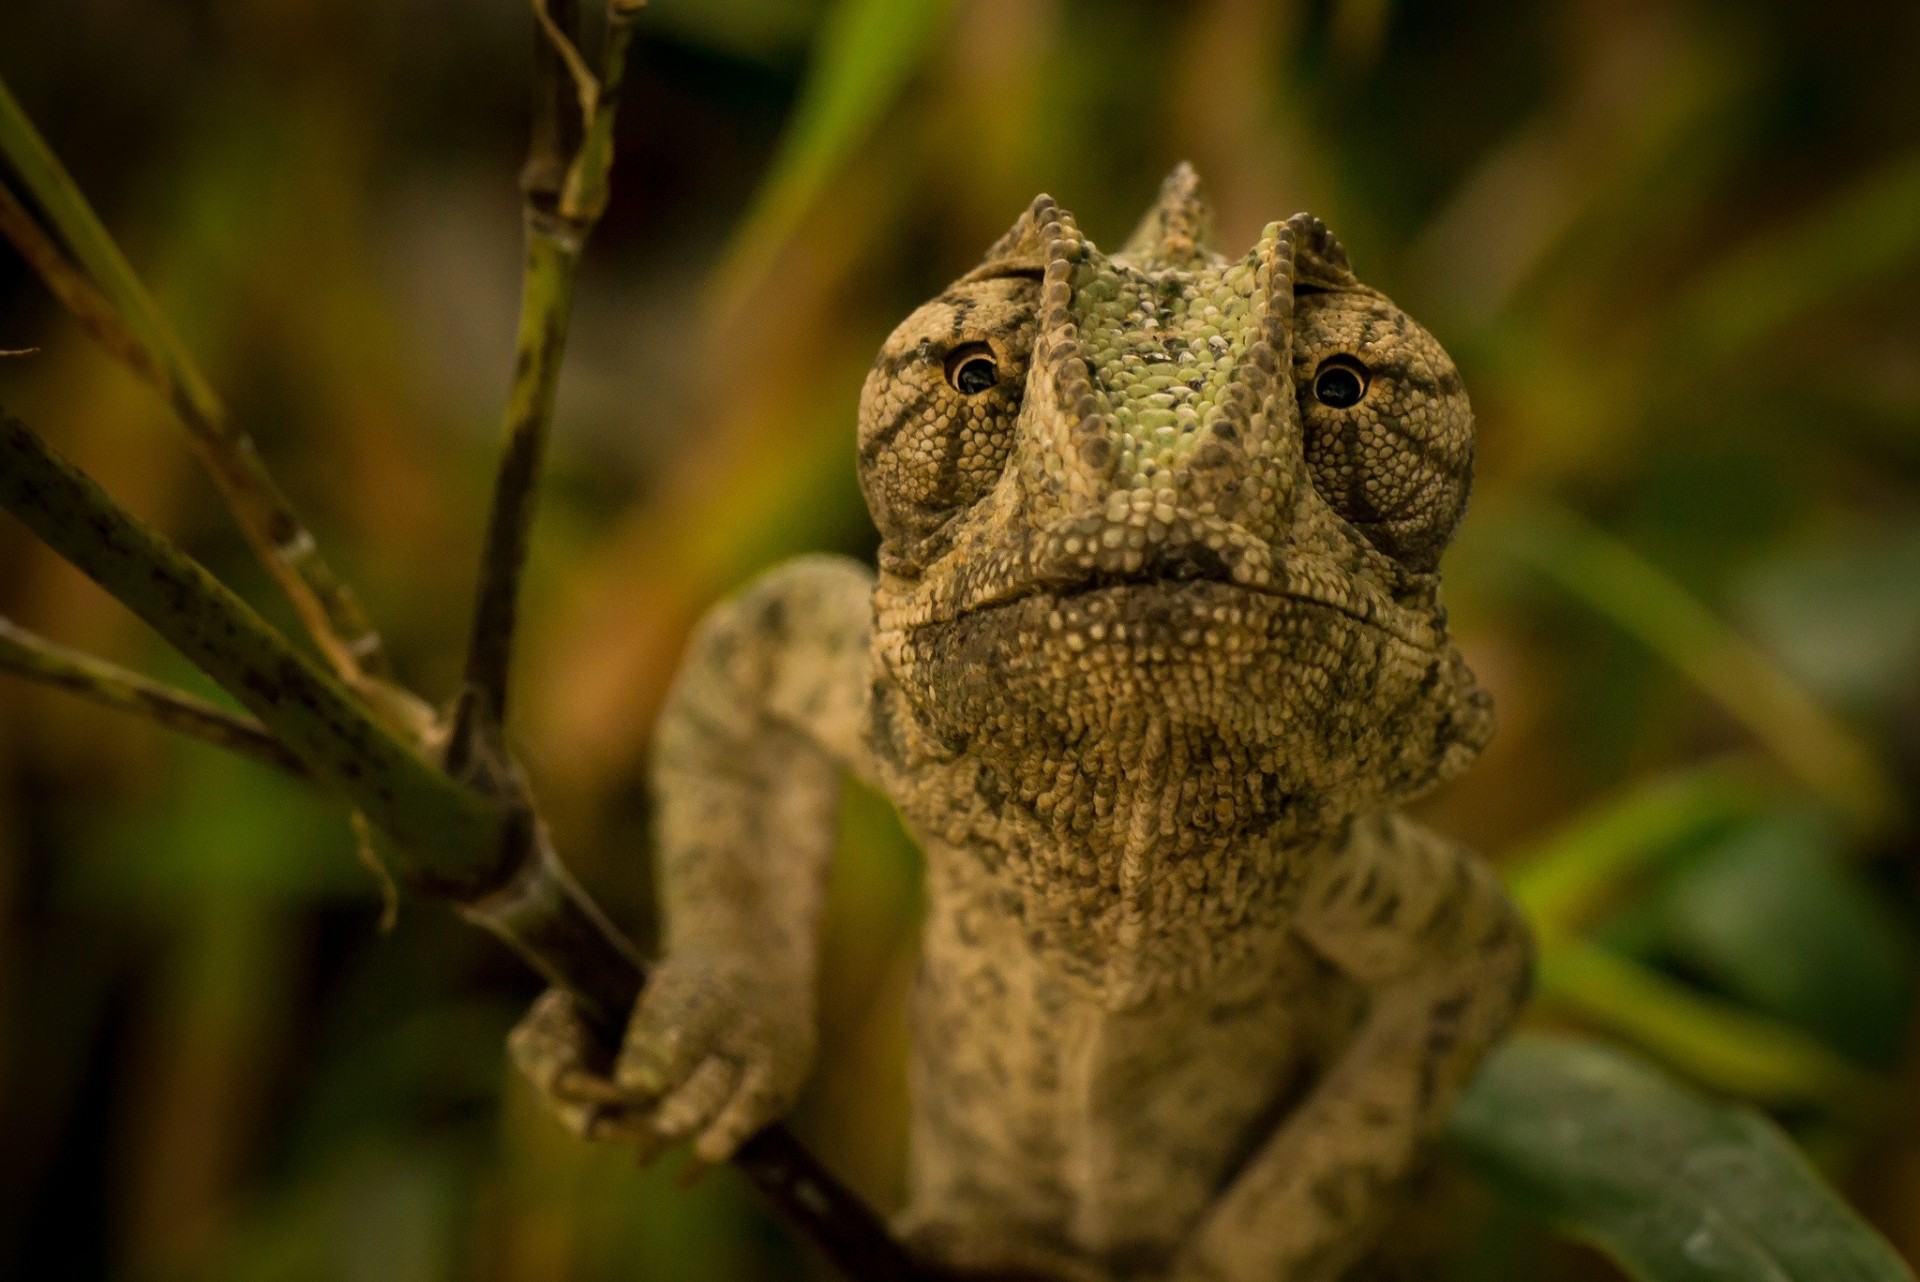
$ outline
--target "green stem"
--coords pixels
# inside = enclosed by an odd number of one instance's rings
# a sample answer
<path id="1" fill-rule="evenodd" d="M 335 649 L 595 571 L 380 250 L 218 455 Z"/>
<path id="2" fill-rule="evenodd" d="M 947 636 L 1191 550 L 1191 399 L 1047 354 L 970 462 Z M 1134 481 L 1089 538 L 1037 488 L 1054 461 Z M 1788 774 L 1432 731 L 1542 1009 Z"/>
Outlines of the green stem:
<path id="1" fill-rule="evenodd" d="M 141 716 L 168 729 L 210 743 L 303 778 L 311 777 L 304 764 L 261 723 L 107 662 L 57 644 L 0 616 L 0 668 L 29 680 L 63 689 L 102 705 Z"/>
<path id="2" fill-rule="evenodd" d="M 526 259 L 518 333 L 516 373 L 506 412 L 505 442 L 486 533 L 466 670 L 467 694 L 481 706 L 470 710 L 491 726 L 504 723 L 519 593 L 567 332 L 569 312 L 582 242 L 580 236 L 550 213 L 528 209 Z"/>
<path id="3" fill-rule="evenodd" d="M 400 872 L 411 885 L 462 898 L 487 892 L 508 877 L 520 852 L 513 848 L 510 817 L 502 807 L 455 783 L 390 735 L 337 680 L 318 669 L 237 596 L 151 528 L 122 509 L 92 481 L 54 453 L 20 421 L 0 412 L 0 504 L 145 621 L 264 723 L 321 782 L 344 797 L 395 842 L 407 864 Z"/>
<path id="4" fill-rule="evenodd" d="M 1647 968 L 1593 943 L 1567 942 L 1543 951 L 1538 971 L 1539 999 L 1622 1035 L 1715 1088 L 1765 1104 L 1817 1103 L 1845 1112 L 1866 1113 L 1885 1103 L 1886 1087 L 1879 1080 L 1794 1029 L 1686 989 Z"/>
<path id="5" fill-rule="evenodd" d="M 631 9 L 610 9 L 601 79 L 587 94 L 577 93 L 572 71 L 556 46 L 561 41 L 571 53 L 578 39 L 577 12 L 570 3 L 548 8 L 536 65 L 535 126 L 523 178 L 526 251 L 517 333 L 515 374 L 505 413 L 505 442 L 484 541 L 466 669 L 466 682 L 451 748 L 453 767 L 461 768 L 475 733 L 495 733 L 505 721 L 520 588 L 566 340 L 575 281 L 583 248 L 605 207 L 618 96 L 636 15 Z M 591 110 L 579 129 L 562 128 L 563 114 L 574 101 Z M 581 140 L 571 156 L 562 151 L 573 135 Z"/>

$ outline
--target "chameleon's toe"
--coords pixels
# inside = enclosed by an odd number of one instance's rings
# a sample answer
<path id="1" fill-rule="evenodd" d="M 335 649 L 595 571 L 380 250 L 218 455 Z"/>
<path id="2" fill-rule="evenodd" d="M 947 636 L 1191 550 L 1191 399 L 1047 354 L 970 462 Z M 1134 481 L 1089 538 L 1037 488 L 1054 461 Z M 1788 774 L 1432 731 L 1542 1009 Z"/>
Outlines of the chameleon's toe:
<path id="1" fill-rule="evenodd" d="M 552 1099 L 566 1098 L 560 1084 L 583 1071 L 589 1033 L 566 993 L 552 988 L 535 1001 L 531 1009 L 509 1035 L 508 1048 L 513 1063 L 542 1096 Z"/>
<path id="2" fill-rule="evenodd" d="M 747 1138 L 784 1114 L 791 1103 L 787 1093 L 779 1089 L 771 1069 L 765 1066 L 754 1066 L 747 1069 L 741 1076 L 739 1087 L 697 1139 L 694 1152 L 701 1161 L 715 1164 L 728 1160 Z"/>
<path id="3" fill-rule="evenodd" d="M 683 1139 L 703 1127 L 732 1095 L 739 1078 L 738 1066 L 731 1061 L 717 1056 L 707 1057 L 685 1081 L 661 1102 L 655 1116 L 655 1126 L 662 1136 L 675 1141 Z"/>

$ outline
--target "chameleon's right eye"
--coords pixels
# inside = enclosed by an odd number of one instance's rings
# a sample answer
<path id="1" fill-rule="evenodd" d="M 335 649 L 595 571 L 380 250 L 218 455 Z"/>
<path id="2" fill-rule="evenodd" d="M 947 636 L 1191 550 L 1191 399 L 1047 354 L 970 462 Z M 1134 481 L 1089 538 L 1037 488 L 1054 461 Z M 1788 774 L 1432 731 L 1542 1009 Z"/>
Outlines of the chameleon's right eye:
<path id="1" fill-rule="evenodd" d="M 992 389 L 998 381 L 998 369 L 991 349 L 986 343 L 974 342 L 956 347 L 948 356 L 945 363 L 946 378 L 950 385 L 965 396 L 975 396 Z"/>

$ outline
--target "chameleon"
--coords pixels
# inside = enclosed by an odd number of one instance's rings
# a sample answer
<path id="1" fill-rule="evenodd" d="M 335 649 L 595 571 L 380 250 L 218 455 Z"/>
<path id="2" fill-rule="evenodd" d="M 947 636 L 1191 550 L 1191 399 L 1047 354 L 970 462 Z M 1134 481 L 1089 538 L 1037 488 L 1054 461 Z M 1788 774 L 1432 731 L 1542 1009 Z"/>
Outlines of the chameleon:
<path id="1" fill-rule="evenodd" d="M 1054 200 L 1040 195 L 976 267 L 898 325 L 865 378 L 856 440 L 860 484 L 880 537 L 876 572 L 849 558 L 808 555 L 775 568 L 712 610 L 696 630 L 657 727 L 653 772 L 663 953 L 613 1060 L 605 1063 L 567 996 L 546 993 L 510 1037 L 512 1057 L 569 1129 L 653 1153 L 676 1141 L 717 1162 L 792 1105 L 814 1053 L 816 931 L 847 773 L 888 796 L 924 850 L 927 906 L 911 1020 L 908 1198 L 895 1226 L 917 1258 L 951 1270 L 1095 1282 L 1150 1278 L 1304 1282 L 1341 1277 L 1376 1245 L 1475 1066 L 1524 1003 L 1533 951 L 1526 927 L 1486 863 L 1397 809 L 1469 766 L 1492 732 L 1491 703 L 1449 637 L 1437 563 L 1468 503 L 1473 416 L 1456 367 L 1429 333 L 1353 274 L 1344 247 L 1311 214 L 1273 223 L 1238 260 L 1217 251 L 1200 180 L 1182 164 L 1121 250 L 1103 254 Z"/>

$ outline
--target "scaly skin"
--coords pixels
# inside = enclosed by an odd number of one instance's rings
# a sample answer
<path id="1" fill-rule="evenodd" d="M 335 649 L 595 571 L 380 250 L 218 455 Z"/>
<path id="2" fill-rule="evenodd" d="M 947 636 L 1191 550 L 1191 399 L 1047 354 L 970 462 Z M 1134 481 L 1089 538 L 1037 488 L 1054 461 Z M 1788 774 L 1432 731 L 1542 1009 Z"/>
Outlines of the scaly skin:
<path id="1" fill-rule="evenodd" d="M 862 485 L 883 538 L 878 575 L 833 557 L 782 566 L 712 614 L 696 639 L 662 721 L 657 777 L 666 950 L 611 1073 L 597 1074 L 565 1000 L 545 998 L 514 1037 L 516 1056 L 576 1132 L 653 1146 L 686 1137 L 714 1161 L 790 1104 L 811 1057 L 814 931 L 842 769 L 885 790 L 926 848 L 931 906 L 915 1008 L 909 1202 L 900 1227 L 924 1257 L 970 1270 L 1020 1269 L 1065 1279 L 1334 1279 L 1365 1255 L 1468 1075 L 1522 1001 L 1530 947 L 1520 919 L 1478 859 L 1392 812 L 1471 762 L 1491 730 L 1488 701 L 1447 639 L 1435 565 L 1466 504 L 1472 417 L 1453 365 L 1430 336 L 1350 272 L 1341 246 L 1309 215 L 1276 224 L 1236 263 L 1212 251 L 1196 179 L 1182 165 L 1124 251 L 1105 257 L 1043 196 L 968 275 L 896 329 L 867 379 L 858 434 Z"/>

